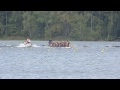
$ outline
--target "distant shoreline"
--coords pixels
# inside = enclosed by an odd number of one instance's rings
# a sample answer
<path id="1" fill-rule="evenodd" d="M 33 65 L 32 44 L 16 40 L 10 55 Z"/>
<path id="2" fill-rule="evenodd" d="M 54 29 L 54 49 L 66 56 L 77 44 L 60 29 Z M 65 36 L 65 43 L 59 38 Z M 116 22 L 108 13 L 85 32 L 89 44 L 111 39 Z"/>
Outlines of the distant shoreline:
<path id="1" fill-rule="evenodd" d="M 61 36 L 60 38 L 60 36 L 58 37 L 50 38 L 50 39 L 55 40 L 57 41 L 58 39 L 58 41 L 63 40 L 76 41 L 120 41 L 120 39 L 112 40 L 75 40 L 71 38 Z M 0 37 L 0 40 L 26 40 L 27 38 L 28 37 L 15 36 L 8 36 L 6 37 L 5 35 L 4 37 Z M 29 38 L 32 40 L 41 41 L 48 41 L 49 40 L 48 38 L 44 39 L 46 38 L 35 38 L 37 39 L 33 38 Z"/>

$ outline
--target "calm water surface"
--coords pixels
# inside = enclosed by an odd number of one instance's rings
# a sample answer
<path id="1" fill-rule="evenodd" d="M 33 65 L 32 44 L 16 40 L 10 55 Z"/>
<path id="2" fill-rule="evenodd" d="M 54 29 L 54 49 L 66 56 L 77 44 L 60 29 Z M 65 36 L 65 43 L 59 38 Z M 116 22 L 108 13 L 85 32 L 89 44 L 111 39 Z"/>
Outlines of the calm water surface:
<path id="1" fill-rule="evenodd" d="M 110 78 L 116 79 L 120 79 L 120 47 L 111 47 L 114 46 L 120 46 L 120 42 L 106 42 L 84 41 L 70 41 L 72 48 L 62 48 L 58 47 L 50 48 L 46 46 L 43 46 L 48 44 L 48 41 L 32 41 L 32 43 L 40 47 L 31 47 L 27 48 L 23 47 L 15 47 L 18 46 L 22 41 L 15 41 L 11 40 L 13 41 L 0 41 L 0 78 L 5 79 L 112 79 Z"/>

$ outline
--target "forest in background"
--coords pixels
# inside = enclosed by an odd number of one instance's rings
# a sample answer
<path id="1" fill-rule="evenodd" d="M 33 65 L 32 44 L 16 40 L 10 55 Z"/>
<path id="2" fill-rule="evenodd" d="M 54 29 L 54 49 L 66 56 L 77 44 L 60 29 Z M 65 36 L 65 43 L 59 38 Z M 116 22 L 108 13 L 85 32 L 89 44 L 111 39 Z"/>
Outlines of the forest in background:
<path id="1" fill-rule="evenodd" d="M 39 40 L 47 40 L 51 39 L 56 40 L 56 39 L 61 40 L 69 39 L 70 40 L 89 40 L 93 41 L 104 40 L 118 40 L 120 36 L 120 11 L 0 11 L 0 39 L 23 39 L 29 37 L 32 39 Z"/>

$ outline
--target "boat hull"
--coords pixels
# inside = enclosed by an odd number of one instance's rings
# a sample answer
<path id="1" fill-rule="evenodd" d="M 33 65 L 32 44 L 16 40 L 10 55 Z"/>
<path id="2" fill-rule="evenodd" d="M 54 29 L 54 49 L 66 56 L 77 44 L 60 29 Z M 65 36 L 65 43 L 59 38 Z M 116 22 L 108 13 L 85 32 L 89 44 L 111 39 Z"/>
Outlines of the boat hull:
<path id="1" fill-rule="evenodd" d="M 22 43 L 18 46 L 16 47 L 32 47 L 32 44 L 31 43 L 27 44 Z"/>

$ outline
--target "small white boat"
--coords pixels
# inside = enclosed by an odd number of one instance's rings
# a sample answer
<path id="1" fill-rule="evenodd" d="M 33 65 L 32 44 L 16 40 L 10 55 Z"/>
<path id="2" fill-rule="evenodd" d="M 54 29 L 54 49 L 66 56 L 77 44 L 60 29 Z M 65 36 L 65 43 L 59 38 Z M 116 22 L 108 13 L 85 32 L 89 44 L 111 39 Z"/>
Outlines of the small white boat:
<path id="1" fill-rule="evenodd" d="M 29 44 L 24 43 L 20 43 L 20 45 L 16 47 L 32 47 L 33 45 L 34 44 L 28 43 Z"/>
<path id="2" fill-rule="evenodd" d="M 41 46 L 37 46 L 36 44 L 27 43 L 29 44 L 23 43 L 19 43 L 21 44 L 15 47 L 39 47 Z"/>

